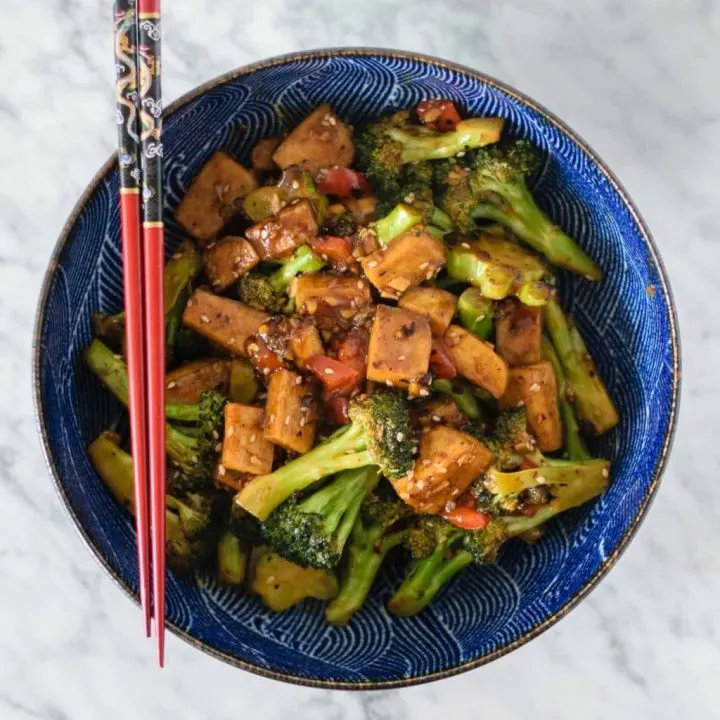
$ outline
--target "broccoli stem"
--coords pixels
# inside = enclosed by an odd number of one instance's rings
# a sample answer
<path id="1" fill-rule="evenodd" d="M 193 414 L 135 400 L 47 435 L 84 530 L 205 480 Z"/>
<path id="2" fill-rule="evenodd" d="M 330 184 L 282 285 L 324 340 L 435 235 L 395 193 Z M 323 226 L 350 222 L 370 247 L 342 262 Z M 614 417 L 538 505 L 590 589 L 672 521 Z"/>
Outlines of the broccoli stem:
<path id="1" fill-rule="evenodd" d="M 580 506 L 599 496 L 607 490 L 609 482 L 608 475 L 601 468 L 601 472 L 588 472 L 576 477 L 567 485 L 554 486 L 553 491 L 554 496 L 552 500 L 538 509 L 536 513 L 530 517 L 522 515 L 512 515 L 502 517 L 510 536 L 518 536 L 543 524 L 564 511 Z"/>
<path id="2" fill-rule="evenodd" d="M 86 365 L 101 381 L 110 392 L 127 408 L 128 402 L 128 379 L 127 368 L 121 356 L 115 354 L 101 341 L 94 339 L 85 350 L 83 355 Z M 196 466 L 198 453 L 198 444 L 196 439 L 181 432 L 170 424 L 166 422 L 166 450 L 171 460 L 185 470 L 188 471 Z M 182 420 L 187 420 L 197 412 L 197 406 L 183 406 L 175 405 L 170 407 L 170 415 L 185 415 Z"/>
<path id="3" fill-rule="evenodd" d="M 199 419 L 199 405 L 179 404 L 166 404 L 166 419 L 181 422 L 197 422 Z"/>
<path id="4" fill-rule="evenodd" d="M 338 595 L 330 602 L 326 609 L 326 618 L 329 623 L 337 627 L 345 625 L 360 608 L 368 595 L 381 566 L 390 550 L 403 542 L 406 532 L 398 531 L 383 537 L 384 529 L 380 522 L 367 528 L 360 521 L 355 524 L 347 550 L 346 563 Z"/>
<path id="5" fill-rule="evenodd" d="M 470 552 L 463 550 L 456 551 L 449 559 L 447 555 L 453 544 L 462 535 L 458 533 L 452 535 L 450 539 L 437 547 L 431 555 L 412 562 L 409 573 L 388 603 L 388 608 L 393 614 L 404 617 L 415 615 L 422 611 L 433 599 L 444 585 L 461 570 L 473 563 L 473 558 Z"/>
<path id="6" fill-rule="evenodd" d="M 566 316 L 557 301 L 553 298 L 547 304 L 545 310 L 545 320 L 547 329 L 563 369 L 566 382 L 579 418 L 590 425 L 595 434 L 599 435 L 608 431 L 619 422 L 618 413 L 579 332 Z"/>
<path id="7" fill-rule="evenodd" d="M 459 410 L 472 420 L 478 419 L 481 415 L 480 407 L 472 392 L 467 388 L 460 392 L 456 392 L 451 381 L 444 379 L 432 381 L 432 390 L 450 396 L 455 402 Z"/>
<path id="8" fill-rule="evenodd" d="M 595 281 L 602 279 L 602 272 L 598 265 L 567 235 L 546 216 L 536 204 L 532 195 L 522 180 L 512 184 L 500 182 L 487 176 L 483 176 L 483 184 L 486 189 L 497 194 L 501 200 L 497 203 L 493 202 L 492 196 L 475 208 L 472 214 L 475 219 L 491 220 L 507 226 L 522 240 L 535 250 L 549 259 L 553 264 L 575 272 Z"/>
<path id="9" fill-rule="evenodd" d="M 376 222 L 375 229 L 377 239 L 381 246 L 387 246 L 392 240 L 406 232 L 416 225 L 422 222 L 423 218 L 423 214 L 408 204 L 403 203 L 399 203 L 390 213 Z"/>
<path id="10" fill-rule="evenodd" d="M 225 532 L 219 541 L 217 551 L 217 569 L 218 581 L 225 585 L 242 585 L 245 579 L 249 555 L 248 544 L 230 532 Z"/>
<path id="11" fill-rule="evenodd" d="M 564 449 L 568 459 L 572 461 L 578 461 L 591 460 L 592 458 L 581 436 L 579 426 L 575 412 L 567 397 L 566 379 L 558 356 L 551 342 L 543 335 L 541 342 L 541 352 L 543 357 L 551 362 L 555 373 L 558 391 L 558 404 L 563 425 L 564 439 Z"/>
<path id="12" fill-rule="evenodd" d="M 274 509 L 292 495 L 306 489 L 324 477 L 346 470 L 373 465 L 372 454 L 367 449 L 367 443 L 362 425 L 352 424 L 340 429 L 324 442 L 303 455 L 296 458 L 270 474 L 258 477 L 243 487 L 234 500 L 242 507 L 260 520 L 266 520 Z"/>
<path id="13" fill-rule="evenodd" d="M 455 130 L 444 133 L 433 132 L 424 128 L 413 129 L 393 127 L 388 130 L 388 136 L 402 145 L 401 160 L 403 164 L 420 161 L 449 158 L 473 148 L 478 148 L 499 141 L 504 122 L 502 118 L 474 118 L 459 122 Z"/>
<path id="14" fill-rule="evenodd" d="M 478 288 L 468 288 L 459 296 L 457 310 L 461 324 L 481 339 L 488 340 L 492 334 L 494 322 L 494 306 L 493 301 L 483 296 Z"/>
<path id="15" fill-rule="evenodd" d="M 119 436 L 110 432 L 104 432 L 87 448 L 92 463 L 105 485 L 116 500 L 132 513 L 135 513 L 135 506 L 133 486 L 133 466 L 132 457 L 119 447 Z"/>
<path id="16" fill-rule="evenodd" d="M 269 281 L 273 291 L 277 294 L 284 292 L 295 277 L 302 273 L 314 273 L 319 271 L 325 264 L 323 260 L 315 254 L 308 245 L 301 245 L 289 259 L 282 264 L 280 268 L 269 277 Z"/>

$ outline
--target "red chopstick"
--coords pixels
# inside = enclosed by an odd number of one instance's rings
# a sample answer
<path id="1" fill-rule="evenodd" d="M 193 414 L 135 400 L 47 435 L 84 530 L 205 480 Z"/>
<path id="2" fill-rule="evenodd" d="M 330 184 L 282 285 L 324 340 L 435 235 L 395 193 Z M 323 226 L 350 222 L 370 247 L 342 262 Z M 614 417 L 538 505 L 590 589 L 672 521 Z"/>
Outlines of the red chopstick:
<path id="1" fill-rule="evenodd" d="M 139 140 L 137 132 L 137 79 L 136 64 L 137 26 L 134 0 L 115 0 L 115 56 L 117 81 L 116 90 L 120 184 L 120 201 L 126 334 L 126 352 L 129 380 L 130 435 L 134 465 L 134 494 L 137 540 L 139 591 L 144 618 L 146 637 L 150 636 L 151 613 L 149 580 L 150 571 L 145 389 L 145 364 L 143 334 L 143 305 L 142 290 L 143 262 L 140 232 L 140 189 Z"/>
<path id="2" fill-rule="evenodd" d="M 125 285 L 128 347 L 132 344 L 136 352 L 134 364 L 128 363 L 131 396 L 130 415 L 135 471 L 136 506 L 144 511 L 136 514 L 137 521 L 140 594 L 148 632 L 150 615 L 150 590 L 148 564 L 152 567 L 152 608 L 156 626 L 159 665 L 164 666 L 165 597 L 165 366 L 164 245 L 162 174 L 162 108 L 160 74 L 160 0 L 116 0 L 116 58 L 118 69 L 118 105 L 125 128 L 120 130 L 121 148 L 121 167 L 128 160 L 127 175 L 137 183 L 127 192 L 121 189 L 123 231 L 124 281 Z M 123 96 L 126 61 L 128 74 L 137 79 L 135 91 Z M 134 141 L 134 153 L 123 154 L 123 143 Z M 140 200 L 142 198 L 142 241 L 139 236 Z M 128 37 L 137 41 L 134 54 L 130 43 Z M 150 518 L 148 518 L 148 478 Z M 142 176 L 141 194 L 137 194 Z M 148 534 L 151 540 L 148 554 Z"/>
<path id="3" fill-rule="evenodd" d="M 143 202 L 144 288 L 146 345 L 147 423 L 149 440 L 148 465 L 149 469 L 153 572 L 153 605 L 158 647 L 158 662 L 162 668 L 164 664 L 165 597 L 165 494 L 166 490 L 165 419 L 165 328 L 163 272 L 164 268 L 164 245 L 162 175 L 162 115 L 160 75 L 160 0 L 138 0 L 138 42 L 137 61 L 139 77 L 139 105 L 140 136 L 143 178 L 142 196 Z"/>

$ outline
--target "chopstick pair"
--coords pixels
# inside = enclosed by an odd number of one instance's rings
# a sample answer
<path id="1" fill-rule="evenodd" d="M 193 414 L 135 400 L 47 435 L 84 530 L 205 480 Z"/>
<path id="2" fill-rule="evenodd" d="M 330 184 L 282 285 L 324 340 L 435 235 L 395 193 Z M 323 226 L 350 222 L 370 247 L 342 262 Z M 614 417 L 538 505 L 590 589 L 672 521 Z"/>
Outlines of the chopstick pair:
<path id="1" fill-rule="evenodd" d="M 160 75 L 160 0 L 115 0 L 114 11 L 117 116 L 119 151 L 121 224 L 131 440 L 133 458 L 140 599 L 143 610 L 146 636 L 150 637 L 152 616 L 155 620 L 159 665 L 164 666 L 165 584 L 165 329 L 163 282 L 164 250 L 162 171 L 162 109 Z"/>

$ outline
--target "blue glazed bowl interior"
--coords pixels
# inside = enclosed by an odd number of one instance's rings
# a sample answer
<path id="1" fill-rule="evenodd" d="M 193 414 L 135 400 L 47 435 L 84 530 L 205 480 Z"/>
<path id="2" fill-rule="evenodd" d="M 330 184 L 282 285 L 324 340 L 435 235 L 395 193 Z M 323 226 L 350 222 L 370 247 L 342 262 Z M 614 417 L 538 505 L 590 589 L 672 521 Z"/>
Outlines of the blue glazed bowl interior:
<path id="1" fill-rule="evenodd" d="M 388 686 L 439 677 L 487 661 L 531 638 L 558 619 L 597 582 L 627 543 L 655 489 L 670 441 L 677 395 L 677 344 L 669 289 L 646 231 L 613 179 L 581 143 L 549 114 L 513 91 L 471 71 L 428 59 L 382 51 L 338 52 L 282 58 L 223 78 L 177 103 L 168 113 L 165 130 L 166 189 L 169 251 L 183 238 L 171 215 L 196 172 L 214 151 L 224 148 L 244 160 L 257 139 L 287 130 L 318 104 L 327 100 L 349 122 L 356 122 L 433 97 L 453 98 L 469 115 L 502 115 L 514 134 L 528 138 L 547 154 L 535 191 L 542 207 L 603 266 L 606 279 L 598 285 L 562 274 L 561 296 L 577 320 L 621 413 L 621 425 L 592 448 L 613 461 L 613 486 L 598 502 L 561 517 L 537 546 L 510 543 L 495 566 L 470 569 L 454 580 L 425 613 L 416 618 L 396 619 L 383 608 L 401 574 L 390 566 L 378 582 L 364 610 L 343 630 L 325 624 L 322 604 L 307 603 L 284 614 L 272 614 L 255 601 L 202 576 L 196 585 L 169 578 L 168 621 L 173 629 L 203 649 L 243 667 L 286 680 L 353 687 Z M 39 309 L 36 354 L 36 394 L 41 432 L 59 490 L 73 518 L 104 565 L 129 592 L 138 590 L 133 524 L 102 486 L 85 454 L 88 443 L 122 416 L 118 405 L 82 367 L 80 353 L 91 338 L 92 311 L 120 309 L 122 288 L 118 208 L 118 172 L 110 162 L 80 203 L 58 246 Z"/>

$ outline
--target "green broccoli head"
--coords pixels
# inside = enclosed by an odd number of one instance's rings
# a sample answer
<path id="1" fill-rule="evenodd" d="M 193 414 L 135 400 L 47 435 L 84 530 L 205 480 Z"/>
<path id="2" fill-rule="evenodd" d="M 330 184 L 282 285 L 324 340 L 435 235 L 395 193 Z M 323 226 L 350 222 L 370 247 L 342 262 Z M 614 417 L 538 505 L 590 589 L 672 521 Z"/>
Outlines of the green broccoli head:
<path id="1" fill-rule="evenodd" d="M 495 455 L 497 465 L 502 468 L 508 468 L 517 467 L 522 461 L 523 455 L 534 449 L 534 442 L 527 430 L 527 421 L 525 408 L 511 408 L 502 411 L 496 418 L 490 436 L 483 441 Z"/>
<path id="2" fill-rule="evenodd" d="M 175 425 L 168 422 L 166 436 L 166 448 L 172 468 L 169 474 L 169 489 L 173 492 L 190 492 L 199 488 L 206 488 L 212 486 L 212 479 L 224 426 L 224 409 L 228 399 L 219 392 L 213 390 L 202 393 L 197 409 L 197 421 L 190 425 Z"/>
<path id="3" fill-rule="evenodd" d="M 337 565 L 365 497 L 377 484 L 379 476 L 376 467 L 371 466 L 340 473 L 326 485 L 298 501 L 292 498 L 275 509 L 263 525 L 263 533 L 266 540 L 276 552 L 304 566 L 330 569 Z"/>
<path id="4" fill-rule="evenodd" d="M 482 530 L 465 532 L 463 536 L 463 548 L 471 554 L 474 562 L 479 564 L 495 562 L 499 548 L 505 541 L 508 537 L 508 532 L 507 527 L 503 521 L 499 519 L 494 519 Z"/>
<path id="5" fill-rule="evenodd" d="M 420 515 L 408 530 L 405 545 L 414 559 L 429 557 L 441 546 L 447 545 L 462 537 L 463 531 L 437 515 Z"/>
<path id="6" fill-rule="evenodd" d="M 281 295 L 276 294 L 273 288 L 269 277 L 258 272 L 251 272 L 238 280 L 237 285 L 237 289 L 240 299 L 246 304 L 257 309 L 272 312 L 281 312 L 288 299 Z"/>
<path id="7" fill-rule="evenodd" d="M 404 477 L 411 470 L 414 462 L 415 437 L 407 400 L 399 393 L 386 390 L 379 390 L 370 395 L 359 396 L 351 401 L 349 408 L 349 416 L 353 424 L 363 428 L 366 444 L 373 463 L 379 466 L 383 475 L 390 479 Z"/>

